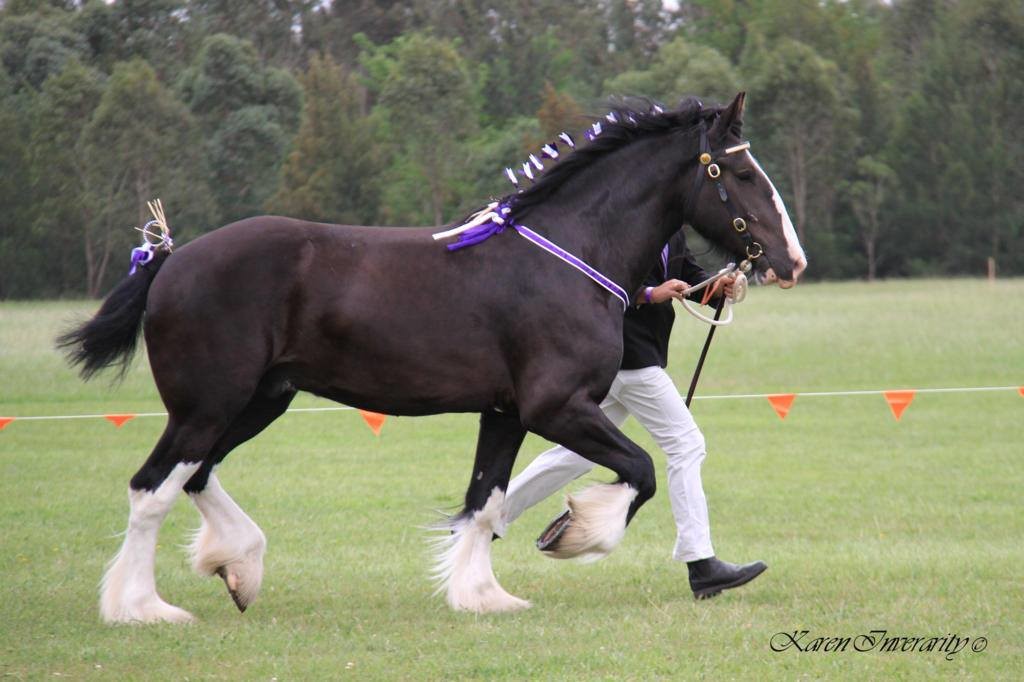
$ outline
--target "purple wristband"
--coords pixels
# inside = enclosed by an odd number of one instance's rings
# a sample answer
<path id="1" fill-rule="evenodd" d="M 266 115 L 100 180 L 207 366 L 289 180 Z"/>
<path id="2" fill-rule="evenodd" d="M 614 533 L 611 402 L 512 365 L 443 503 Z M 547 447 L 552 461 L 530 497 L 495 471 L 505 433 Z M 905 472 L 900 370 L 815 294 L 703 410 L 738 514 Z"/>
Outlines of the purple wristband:
<path id="1" fill-rule="evenodd" d="M 649 286 L 645 288 L 644 293 L 645 299 L 648 304 L 653 304 L 652 297 L 653 287 Z"/>

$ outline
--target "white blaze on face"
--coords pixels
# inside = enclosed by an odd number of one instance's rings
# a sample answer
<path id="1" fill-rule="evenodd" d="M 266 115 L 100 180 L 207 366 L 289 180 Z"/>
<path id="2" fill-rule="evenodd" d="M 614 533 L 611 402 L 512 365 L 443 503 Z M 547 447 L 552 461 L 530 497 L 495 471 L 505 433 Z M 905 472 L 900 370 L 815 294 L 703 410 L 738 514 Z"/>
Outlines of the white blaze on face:
<path id="1" fill-rule="evenodd" d="M 779 214 L 782 222 L 784 236 L 787 246 L 787 252 L 792 261 L 794 269 L 794 281 L 806 267 L 807 261 L 794 226 L 789 216 L 780 194 L 766 173 L 751 153 L 747 153 L 756 168 L 771 188 L 775 207 Z"/>

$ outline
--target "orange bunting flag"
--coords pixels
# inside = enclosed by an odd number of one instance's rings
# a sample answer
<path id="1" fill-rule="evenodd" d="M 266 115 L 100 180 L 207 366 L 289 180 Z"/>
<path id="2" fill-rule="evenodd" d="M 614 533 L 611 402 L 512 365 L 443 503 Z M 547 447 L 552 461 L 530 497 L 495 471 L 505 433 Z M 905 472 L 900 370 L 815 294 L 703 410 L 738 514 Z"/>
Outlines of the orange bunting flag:
<path id="1" fill-rule="evenodd" d="M 0 432 L 10 423 L 16 419 L 13 417 L 0 417 Z"/>
<path id="2" fill-rule="evenodd" d="M 380 435 L 384 423 L 387 417 L 387 415 L 364 410 L 359 410 L 360 414 L 366 423 L 376 436 Z"/>
<path id="3" fill-rule="evenodd" d="M 108 414 L 103 417 L 120 429 L 127 421 L 129 421 L 137 416 L 133 414 Z"/>
<path id="4" fill-rule="evenodd" d="M 893 415 L 898 422 L 901 418 L 902 414 L 914 399 L 916 391 L 912 390 L 902 390 L 900 391 L 884 391 L 883 394 L 888 403 Z"/>
<path id="5" fill-rule="evenodd" d="M 780 419 L 785 419 L 797 394 L 790 393 L 788 394 L 773 394 L 766 397 L 778 415 Z"/>
<path id="6" fill-rule="evenodd" d="M 1018 391 L 1023 398 L 1024 396 L 1024 386 L 1022 386 L 1018 388 Z"/>

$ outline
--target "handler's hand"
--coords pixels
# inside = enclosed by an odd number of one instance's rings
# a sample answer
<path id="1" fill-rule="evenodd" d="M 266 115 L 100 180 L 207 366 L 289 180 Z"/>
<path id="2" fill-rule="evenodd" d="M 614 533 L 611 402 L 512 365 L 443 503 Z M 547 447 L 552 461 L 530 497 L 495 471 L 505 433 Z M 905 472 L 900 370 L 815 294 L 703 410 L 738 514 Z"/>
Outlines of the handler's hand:
<path id="1" fill-rule="evenodd" d="M 677 279 L 669 279 L 653 289 L 650 296 L 653 303 L 660 303 L 674 299 L 682 300 L 683 294 L 690 286 L 685 282 Z"/>
<path id="2" fill-rule="evenodd" d="M 737 276 L 734 272 L 721 279 L 724 295 L 731 300 L 735 300 L 735 284 Z"/>

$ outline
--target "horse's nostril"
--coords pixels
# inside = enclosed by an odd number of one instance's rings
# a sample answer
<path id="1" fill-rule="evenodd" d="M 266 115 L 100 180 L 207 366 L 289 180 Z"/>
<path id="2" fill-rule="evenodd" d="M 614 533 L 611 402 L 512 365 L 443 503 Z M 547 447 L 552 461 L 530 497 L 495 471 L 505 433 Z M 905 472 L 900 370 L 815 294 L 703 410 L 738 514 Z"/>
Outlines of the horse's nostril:
<path id="1" fill-rule="evenodd" d="M 796 260 L 794 267 L 794 280 L 798 279 L 807 266 L 807 261 L 805 257 L 801 257 Z"/>

